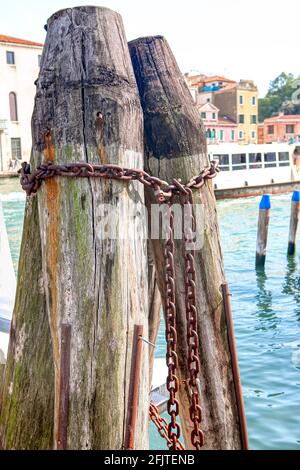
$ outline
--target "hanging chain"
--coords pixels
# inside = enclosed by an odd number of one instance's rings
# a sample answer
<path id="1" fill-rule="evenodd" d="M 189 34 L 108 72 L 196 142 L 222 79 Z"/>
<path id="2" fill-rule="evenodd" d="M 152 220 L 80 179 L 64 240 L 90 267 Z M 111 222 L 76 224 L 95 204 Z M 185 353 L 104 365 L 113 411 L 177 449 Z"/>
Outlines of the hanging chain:
<path id="1" fill-rule="evenodd" d="M 172 447 L 173 443 L 170 439 L 168 435 L 168 424 L 166 420 L 161 416 L 160 415 L 158 409 L 155 405 L 154 403 L 150 403 L 149 411 L 149 415 L 151 420 L 157 428 L 158 431 L 161 437 L 165 439 L 167 441 L 167 445 L 169 449 Z M 177 443 L 177 449 L 180 450 L 185 450 L 185 448 L 181 441 L 178 438 Z"/>
<path id="2" fill-rule="evenodd" d="M 214 178 L 219 170 L 217 161 L 212 161 L 210 167 L 206 168 L 197 176 L 184 185 L 178 180 L 173 179 L 173 185 L 153 176 L 140 169 L 130 169 L 111 164 L 101 165 L 85 163 L 54 164 L 50 162 L 39 165 L 33 174 L 27 162 L 22 163 L 20 183 L 28 195 L 36 194 L 43 181 L 54 176 L 104 178 L 125 181 L 137 180 L 144 185 L 152 188 L 156 198 L 159 203 L 167 202 L 168 231 L 164 249 L 165 283 L 165 305 L 167 350 L 166 357 L 168 372 L 166 385 L 169 395 L 167 409 L 171 419 L 169 424 L 160 416 L 154 404 L 150 405 L 150 416 L 162 436 L 167 440 L 170 450 L 183 450 L 184 448 L 180 440 L 181 430 L 177 418 L 179 414 L 179 403 L 176 397 L 179 387 L 179 380 L 175 373 L 178 366 L 178 358 L 176 350 L 177 342 L 176 308 L 175 295 L 174 239 L 174 214 L 172 210 L 172 200 L 175 195 L 179 195 L 182 206 L 187 208 L 189 225 L 188 231 L 184 226 L 184 236 L 185 248 L 184 252 L 185 266 L 185 304 L 186 308 L 189 386 L 191 395 L 190 416 L 193 426 L 191 437 L 192 445 L 198 450 L 204 443 L 204 437 L 200 427 L 202 416 L 199 393 L 199 374 L 200 366 L 198 346 L 196 296 L 196 278 L 193 235 L 196 227 L 193 209 L 192 189 L 199 189 L 205 184 L 205 180 Z M 192 249 L 187 250 L 187 243 Z"/>
<path id="3" fill-rule="evenodd" d="M 182 194 L 181 199 L 182 207 L 184 210 L 184 215 L 187 222 L 187 226 L 183 226 L 184 239 L 185 279 L 185 300 L 187 328 L 188 364 L 189 379 L 188 384 L 191 393 L 190 418 L 193 424 L 193 429 L 191 435 L 191 441 L 193 446 L 199 450 L 204 444 L 204 436 L 200 426 L 202 419 L 202 410 L 200 406 L 199 388 L 199 373 L 200 369 L 199 350 L 198 346 L 199 342 L 197 331 L 196 285 L 195 254 L 195 244 L 194 240 L 196 235 L 196 223 L 193 211 L 193 198 L 191 188 L 185 188 L 186 194 Z"/>
<path id="4" fill-rule="evenodd" d="M 175 278 L 174 255 L 174 214 L 171 208 L 171 200 L 167 206 L 167 220 L 169 221 L 167 237 L 164 248 L 165 276 L 165 308 L 166 336 L 167 348 L 166 359 L 168 370 L 168 374 L 166 384 L 169 395 L 169 399 L 167 405 L 167 409 L 171 419 L 168 428 L 168 437 L 172 443 L 171 450 L 176 450 L 181 431 L 179 423 L 176 420 L 179 414 L 179 403 L 176 397 L 179 387 L 179 380 L 175 373 L 178 366 L 178 357 L 176 352 L 177 344 L 176 312 L 175 297 Z"/>

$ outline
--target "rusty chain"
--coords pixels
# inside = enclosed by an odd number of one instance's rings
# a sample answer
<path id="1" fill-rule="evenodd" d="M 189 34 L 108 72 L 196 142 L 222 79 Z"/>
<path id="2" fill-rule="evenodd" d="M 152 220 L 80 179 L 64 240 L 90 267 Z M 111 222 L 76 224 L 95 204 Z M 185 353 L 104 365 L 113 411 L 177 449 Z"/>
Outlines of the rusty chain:
<path id="1" fill-rule="evenodd" d="M 31 165 L 24 161 L 19 172 L 21 176 L 20 180 L 22 187 L 28 195 L 35 194 L 41 186 L 42 181 L 55 176 L 72 177 L 78 177 L 105 178 L 123 181 L 139 180 L 143 185 L 153 188 L 155 196 L 160 203 L 169 199 L 176 194 L 180 194 L 181 190 L 175 185 L 150 175 L 142 169 L 129 169 L 116 165 L 108 164 L 104 165 L 98 164 L 93 164 L 82 162 L 78 163 L 56 164 L 49 162 L 40 164 L 35 171 L 31 174 Z M 205 180 L 214 178 L 219 170 L 217 161 L 212 161 L 211 166 L 202 170 L 198 176 L 192 178 L 185 186 L 192 189 L 199 189 L 205 184 Z"/>
<path id="2" fill-rule="evenodd" d="M 193 211 L 193 200 L 191 188 L 186 188 L 186 194 L 182 194 L 181 199 L 181 203 L 188 211 L 187 217 L 190 222 L 188 229 L 184 228 L 183 232 L 185 245 L 184 255 L 185 263 L 185 300 L 187 328 L 188 364 L 189 379 L 188 384 L 191 393 L 190 418 L 194 427 L 191 434 L 191 441 L 193 446 L 199 450 L 204 444 L 204 436 L 200 426 L 202 419 L 202 410 L 200 406 L 199 387 L 199 373 L 200 369 L 199 350 L 199 340 L 197 330 L 196 284 L 195 255 L 195 245 L 194 240 L 196 229 L 196 223 Z M 189 251 L 186 248 L 188 243 L 190 247 Z"/>
<path id="3" fill-rule="evenodd" d="M 27 195 L 36 194 L 43 181 L 54 176 L 104 178 L 122 181 L 131 181 L 136 180 L 153 189 L 154 195 L 159 203 L 167 202 L 167 216 L 169 221 L 168 232 L 164 248 L 165 276 L 165 305 L 167 350 L 166 357 L 168 370 L 167 387 L 169 394 L 167 409 L 171 419 L 169 424 L 159 416 L 157 408 L 152 403 L 149 408 L 150 416 L 157 427 L 161 436 L 166 439 L 171 450 L 184 450 L 183 444 L 179 441 L 181 430 L 177 418 L 179 414 L 179 403 L 176 397 L 179 387 L 179 380 L 175 373 L 178 366 L 178 358 L 176 350 L 177 342 L 175 289 L 174 244 L 174 215 L 172 211 L 172 202 L 175 195 L 179 196 L 182 206 L 188 207 L 188 215 L 191 223 L 188 231 L 184 230 L 184 238 L 185 244 L 192 244 L 192 250 L 184 250 L 185 268 L 185 298 L 187 329 L 188 363 L 188 370 L 189 376 L 188 385 L 190 392 L 190 418 L 193 424 L 191 439 L 192 445 L 198 450 L 204 443 L 204 437 L 200 427 L 202 416 L 199 393 L 199 381 L 198 377 L 200 368 L 198 345 L 196 300 L 196 277 L 193 238 L 193 232 L 195 232 L 195 218 L 193 212 L 193 204 L 192 189 L 199 189 L 205 184 L 205 180 L 214 178 L 219 170 L 217 161 L 212 161 L 210 166 L 201 171 L 199 175 L 193 178 L 186 184 L 182 184 L 180 180 L 174 179 L 172 184 L 150 175 L 142 169 L 130 169 L 110 164 L 105 165 L 82 163 L 55 164 L 51 162 L 40 164 L 32 174 L 29 163 L 22 163 L 20 182 Z"/>
<path id="4" fill-rule="evenodd" d="M 171 419 L 168 428 L 168 437 L 172 443 L 171 450 L 176 450 L 181 431 L 180 426 L 176 420 L 179 414 L 179 403 L 176 397 L 179 387 L 179 380 L 175 373 L 178 366 L 178 357 L 176 352 L 177 344 L 176 314 L 175 295 L 175 277 L 174 254 L 174 215 L 171 208 L 171 200 L 167 207 L 167 219 L 169 222 L 167 237 L 164 248 L 165 274 L 165 306 L 166 338 L 167 347 L 166 358 L 168 373 L 166 384 L 169 395 L 169 399 L 167 405 L 167 409 Z"/>
<path id="5" fill-rule="evenodd" d="M 173 444 L 168 435 L 168 424 L 166 420 L 162 417 L 160 415 L 158 409 L 155 405 L 154 403 L 150 403 L 149 411 L 149 415 L 151 420 L 157 428 L 158 431 L 161 437 L 165 439 L 167 442 L 167 446 L 168 446 L 170 450 Z M 185 448 L 181 441 L 178 438 L 177 443 L 177 449 L 180 450 L 185 450 Z"/>

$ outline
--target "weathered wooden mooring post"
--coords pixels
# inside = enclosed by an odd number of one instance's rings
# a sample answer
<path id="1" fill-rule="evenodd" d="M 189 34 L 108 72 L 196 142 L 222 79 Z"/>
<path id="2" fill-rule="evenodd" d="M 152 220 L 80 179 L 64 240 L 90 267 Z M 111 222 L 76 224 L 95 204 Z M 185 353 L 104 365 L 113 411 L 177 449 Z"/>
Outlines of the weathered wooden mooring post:
<path id="1" fill-rule="evenodd" d="M 143 326 L 143 335 L 148 336 L 148 310 L 146 224 L 142 217 L 137 216 L 136 205 L 144 199 L 141 183 L 90 177 L 67 177 L 62 170 L 62 175 L 53 177 L 43 182 L 34 200 L 28 199 L 19 269 L 18 291 L 14 313 L 12 334 L 1 404 L 0 430 L 3 448 L 28 449 L 51 448 L 84 449 L 123 449 L 128 431 L 129 391 L 135 325 Z M 82 162 L 92 164 L 114 164 L 131 168 L 143 168 L 143 116 L 121 17 L 109 9 L 99 7 L 79 7 L 59 11 L 47 21 L 47 35 L 37 87 L 32 125 L 33 135 L 32 172 L 40 163 L 63 164 Z M 136 449 L 148 448 L 149 385 L 148 380 L 148 345 L 142 345 L 141 362 L 147 367 L 141 367 L 138 410 L 135 418 L 137 433 L 130 439 Z M 36 424 L 41 427 L 41 438 L 37 438 Z M 111 222 L 113 235 L 106 230 Z M 69 387 L 66 375 L 69 370 Z M 80 166 L 73 173 L 80 172 Z"/>
<path id="2" fill-rule="evenodd" d="M 262 268 L 265 266 L 266 252 L 267 248 L 268 230 L 269 225 L 271 204 L 269 195 L 266 194 L 262 196 L 259 206 L 259 210 L 258 227 L 257 233 L 256 256 L 256 268 Z"/>
<path id="3" fill-rule="evenodd" d="M 300 191 L 294 191 L 292 196 L 291 205 L 290 223 L 289 230 L 288 251 L 288 255 L 294 255 L 296 250 L 296 240 L 298 225 L 299 218 L 300 202 Z"/>
<path id="4" fill-rule="evenodd" d="M 201 220 L 203 224 L 203 245 L 195 254 L 197 300 L 197 328 L 200 365 L 200 382 L 197 382 L 200 393 L 200 403 L 203 413 L 203 418 L 200 426 L 204 433 L 205 449 L 239 449 L 247 447 L 242 438 L 241 427 L 233 375 L 222 292 L 224 273 L 214 192 L 211 183 L 207 182 L 199 191 L 195 190 L 193 194 L 195 204 L 201 205 L 203 216 Z M 205 138 L 199 115 L 172 53 L 165 39 L 161 36 L 136 39 L 129 43 L 131 55 L 144 113 L 145 145 L 145 160 L 146 170 L 156 177 L 171 183 L 175 177 L 186 183 L 208 166 Z M 180 416 L 186 447 L 192 449 L 191 440 L 191 432 L 193 428 L 190 417 L 190 390 L 187 384 L 189 380 L 187 364 L 188 357 L 187 338 L 187 326 L 185 305 L 185 261 L 182 252 L 183 240 L 175 240 L 175 254 L 174 263 L 176 284 L 175 293 L 175 300 L 177 315 L 177 351 L 179 362 L 177 371 L 179 383 Z M 165 255 L 163 239 L 152 240 L 157 277 L 163 303 L 173 308 L 170 299 L 166 301 L 164 261 Z M 153 192 L 146 189 L 146 198 L 148 210 L 156 203 Z M 243 404 L 242 399 L 240 403 L 243 413 Z M 172 385 L 173 393 L 177 385 Z"/>
<path id="5" fill-rule="evenodd" d="M 40 230 L 38 211 L 38 202 L 36 198 L 28 198 L 26 202 L 22 241 L 21 245 L 18 272 L 16 297 L 10 332 L 9 346 L 2 387 L 0 387 L 0 449 L 51 449 L 53 445 L 54 387 L 54 370 L 50 331 L 46 308 L 46 299 L 43 276 Z"/>

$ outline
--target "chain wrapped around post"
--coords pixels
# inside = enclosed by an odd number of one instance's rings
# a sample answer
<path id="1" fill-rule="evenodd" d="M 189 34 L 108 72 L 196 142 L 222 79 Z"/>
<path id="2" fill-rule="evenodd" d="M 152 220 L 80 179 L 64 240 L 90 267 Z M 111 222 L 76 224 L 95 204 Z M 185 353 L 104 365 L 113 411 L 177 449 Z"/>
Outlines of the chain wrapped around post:
<path id="1" fill-rule="evenodd" d="M 188 366 L 190 398 L 190 418 L 193 424 L 193 429 L 191 435 L 191 443 L 197 450 L 204 445 L 203 433 L 200 428 L 202 416 L 199 393 L 199 381 L 198 377 L 200 368 L 198 345 L 196 300 L 196 280 L 193 233 L 196 227 L 193 211 L 193 202 L 192 189 L 199 189 L 204 185 L 206 180 L 214 178 L 219 170 L 217 161 L 212 161 L 210 167 L 206 168 L 197 176 L 192 178 L 187 184 L 183 184 L 178 180 L 173 180 L 173 185 L 150 175 L 141 169 L 131 169 L 109 164 L 91 164 L 83 162 L 57 165 L 51 162 L 40 164 L 32 174 L 29 163 L 22 162 L 20 182 L 27 195 L 36 194 L 43 181 L 56 176 L 69 177 L 79 177 L 104 178 L 128 182 L 136 180 L 153 189 L 154 194 L 159 204 L 167 203 L 168 230 L 164 250 L 165 272 L 165 305 L 167 350 L 166 357 L 168 370 L 167 383 L 169 398 L 167 407 L 171 420 L 169 424 L 160 416 L 155 405 L 151 404 L 149 412 L 152 420 L 157 427 L 161 436 L 166 439 L 170 450 L 185 450 L 179 439 L 181 431 L 177 418 L 179 414 L 179 403 L 176 397 L 179 387 L 179 380 L 175 373 L 178 366 L 178 357 L 176 352 L 177 336 L 175 290 L 174 243 L 174 214 L 172 210 L 172 202 L 175 195 L 179 196 L 182 207 L 188 213 L 189 227 L 183 229 L 185 247 L 184 251 L 185 265 L 185 297 L 187 328 Z M 191 248 L 187 250 L 187 244 Z"/>

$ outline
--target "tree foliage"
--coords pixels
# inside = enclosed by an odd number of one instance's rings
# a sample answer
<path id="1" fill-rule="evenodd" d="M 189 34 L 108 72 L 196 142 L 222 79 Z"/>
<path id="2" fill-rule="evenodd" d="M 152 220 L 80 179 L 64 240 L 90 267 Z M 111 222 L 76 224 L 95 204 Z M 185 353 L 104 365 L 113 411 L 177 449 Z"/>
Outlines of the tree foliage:
<path id="1" fill-rule="evenodd" d="M 296 92 L 300 89 L 300 79 L 294 77 L 292 73 L 287 74 L 283 72 L 272 81 L 271 80 L 267 95 L 263 98 L 259 100 L 259 121 L 261 122 L 265 119 L 276 115 L 281 112 L 288 114 L 300 114 L 300 91 Z"/>

